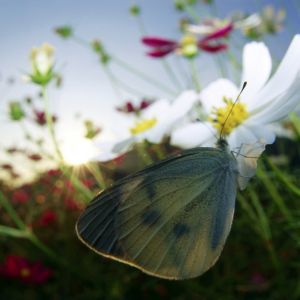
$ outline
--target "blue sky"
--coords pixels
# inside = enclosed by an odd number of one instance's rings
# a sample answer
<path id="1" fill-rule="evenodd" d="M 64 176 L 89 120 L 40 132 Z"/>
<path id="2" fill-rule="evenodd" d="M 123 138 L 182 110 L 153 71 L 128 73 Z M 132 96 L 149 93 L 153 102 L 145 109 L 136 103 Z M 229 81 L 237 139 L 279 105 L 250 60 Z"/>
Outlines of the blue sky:
<path id="1" fill-rule="evenodd" d="M 112 53 L 116 54 L 131 65 L 141 69 L 146 73 L 165 83 L 168 80 L 159 62 L 150 59 L 145 56 L 145 49 L 140 42 L 140 32 L 135 19 L 128 14 L 128 8 L 134 1 L 116 0 L 88 0 L 84 1 L 64 0 L 53 0 L 49 1 L 39 0 L 0 0 L 0 30 L 1 44 L 0 67 L 1 78 L 0 85 L 0 111 L 1 141 L 0 146 L 18 144 L 23 143 L 22 134 L 18 125 L 8 123 L 6 115 L 8 101 L 28 95 L 37 93 L 37 88 L 21 81 L 22 72 L 29 70 L 30 66 L 28 58 L 28 53 L 33 46 L 38 46 L 47 41 L 56 47 L 56 68 L 64 76 L 63 85 L 60 90 L 50 89 L 51 107 L 59 116 L 61 123 L 60 132 L 61 138 L 65 138 L 71 132 L 79 131 L 80 127 L 74 120 L 74 116 L 78 111 L 83 116 L 91 119 L 100 124 L 112 123 L 112 112 L 114 106 L 122 103 L 129 96 L 124 94 L 122 99 L 117 99 L 105 75 L 102 71 L 96 56 L 87 49 L 71 41 L 63 41 L 53 33 L 53 28 L 61 25 L 68 24 L 73 26 L 77 35 L 89 40 L 96 38 L 101 39 Z M 266 42 L 271 47 L 273 56 L 278 59 L 283 55 L 292 37 L 299 28 L 299 6 L 295 5 L 297 0 L 286 1 L 280 0 L 275 1 L 257 0 L 242 1 L 234 0 L 223 1 L 217 0 L 216 6 L 220 17 L 224 17 L 234 11 L 241 10 L 250 13 L 258 11 L 267 4 L 271 4 L 278 8 L 283 6 L 287 11 L 287 29 L 274 38 L 267 38 Z M 174 10 L 171 0 L 167 1 L 155 0 L 136 1 L 142 8 L 143 21 L 148 34 L 169 37 L 178 37 L 177 22 L 181 15 Z M 144 92 L 147 96 L 162 97 L 168 96 L 151 86 L 124 72 L 118 72 L 121 78 Z M 202 81 L 208 83 L 219 75 L 211 68 L 211 62 L 207 57 L 200 66 L 203 70 Z M 16 83 L 10 86 L 6 85 L 6 79 L 12 76 L 16 79 Z"/>

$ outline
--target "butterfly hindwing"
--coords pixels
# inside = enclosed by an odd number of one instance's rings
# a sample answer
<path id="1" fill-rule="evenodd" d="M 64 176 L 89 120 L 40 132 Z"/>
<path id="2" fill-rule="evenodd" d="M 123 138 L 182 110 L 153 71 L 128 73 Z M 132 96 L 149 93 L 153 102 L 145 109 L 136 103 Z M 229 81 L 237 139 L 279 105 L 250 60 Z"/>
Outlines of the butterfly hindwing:
<path id="1" fill-rule="evenodd" d="M 220 255 L 231 226 L 236 192 L 236 163 L 233 157 L 225 151 L 213 148 L 197 148 L 192 150 L 184 151 L 181 156 L 171 158 L 156 164 L 122 180 L 116 185 L 103 192 L 92 201 L 77 223 L 77 231 L 81 239 L 90 247 L 101 254 L 133 265 L 148 273 L 161 277 L 171 279 L 181 279 L 194 277 L 201 274 L 211 267 Z"/>

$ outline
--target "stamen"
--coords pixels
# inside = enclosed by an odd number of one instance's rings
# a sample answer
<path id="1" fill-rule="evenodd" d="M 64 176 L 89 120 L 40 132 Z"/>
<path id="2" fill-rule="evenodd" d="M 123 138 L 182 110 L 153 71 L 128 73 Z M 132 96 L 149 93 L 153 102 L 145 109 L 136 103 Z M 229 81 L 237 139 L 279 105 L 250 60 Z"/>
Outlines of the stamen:
<path id="1" fill-rule="evenodd" d="M 235 103 L 235 106 L 233 107 L 234 102 L 230 99 L 225 97 L 224 98 L 223 100 L 226 105 L 224 107 L 218 108 L 214 108 L 212 112 L 214 116 L 209 118 L 209 120 L 218 131 L 220 134 L 221 130 L 224 135 L 229 135 L 232 131 L 235 128 L 242 123 L 248 118 L 249 114 L 247 110 L 246 104 L 239 102 Z M 228 118 L 226 122 L 226 120 L 227 116 Z"/>
<path id="2" fill-rule="evenodd" d="M 130 128 L 130 131 L 132 135 L 136 135 L 143 132 L 148 130 L 149 129 L 153 127 L 157 124 L 157 119 L 155 118 L 151 118 L 153 119 L 147 119 L 141 120 L 137 122 L 136 123 L 134 127 Z"/>

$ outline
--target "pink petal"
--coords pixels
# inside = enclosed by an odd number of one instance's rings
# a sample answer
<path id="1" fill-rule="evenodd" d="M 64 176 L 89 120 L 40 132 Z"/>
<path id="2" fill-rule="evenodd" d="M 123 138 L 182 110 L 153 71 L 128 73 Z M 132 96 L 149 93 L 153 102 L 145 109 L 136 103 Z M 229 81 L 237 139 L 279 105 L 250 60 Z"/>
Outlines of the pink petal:
<path id="1" fill-rule="evenodd" d="M 233 30 L 233 23 L 229 23 L 229 24 L 223 27 L 208 35 L 202 40 L 206 41 L 216 39 L 223 38 L 227 37 L 229 33 Z"/>
<path id="2" fill-rule="evenodd" d="M 145 37 L 143 38 L 142 39 L 142 43 L 150 47 L 160 47 L 169 46 L 173 46 L 173 47 L 177 45 L 177 42 L 173 40 L 166 39 L 157 37 Z"/>

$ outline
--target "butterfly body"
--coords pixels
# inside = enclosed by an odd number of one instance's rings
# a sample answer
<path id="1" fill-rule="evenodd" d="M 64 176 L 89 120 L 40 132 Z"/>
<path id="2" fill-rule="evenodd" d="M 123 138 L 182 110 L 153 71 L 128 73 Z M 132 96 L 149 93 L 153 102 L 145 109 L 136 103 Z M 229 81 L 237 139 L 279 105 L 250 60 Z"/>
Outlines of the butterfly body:
<path id="1" fill-rule="evenodd" d="M 200 275 L 210 268 L 218 259 L 230 230 L 234 211 L 238 174 L 236 161 L 233 155 L 227 151 L 227 142 L 221 139 L 218 143 L 218 148 L 199 148 L 183 151 L 181 155 L 170 157 L 121 180 L 101 193 L 90 203 L 77 222 L 76 229 L 79 238 L 89 247 L 101 255 L 132 265 L 151 275 L 168 279 L 181 279 L 192 278 Z"/>

